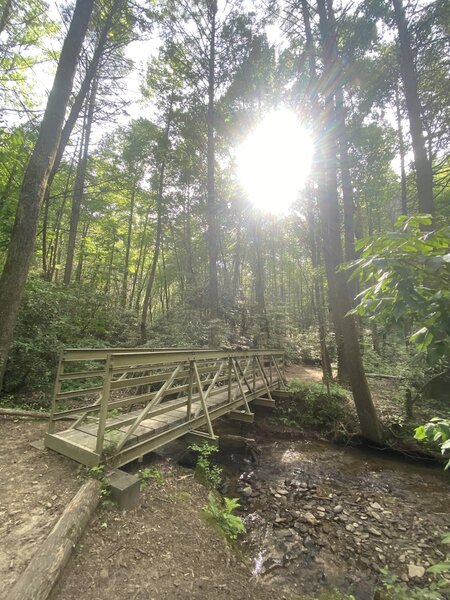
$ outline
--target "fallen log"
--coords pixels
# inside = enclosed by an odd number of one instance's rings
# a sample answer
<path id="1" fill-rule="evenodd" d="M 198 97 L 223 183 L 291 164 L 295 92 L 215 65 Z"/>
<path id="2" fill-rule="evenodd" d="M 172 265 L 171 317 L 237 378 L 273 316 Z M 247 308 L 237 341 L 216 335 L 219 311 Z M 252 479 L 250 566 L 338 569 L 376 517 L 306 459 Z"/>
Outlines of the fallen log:
<path id="1" fill-rule="evenodd" d="M 46 412 L 36 411 L 24 410 L 16 409 L 0 408 L 0 415 L 5 416 L 13 416 L 33 418 L 39 419 L 48 419 L 50 414 Z"/>
<path id="2" fill-rule="evenodd" d="M 50 416 L 48 412 L 35 411 L 15 409 L 0 408 L 0 416 L 22 417 L 25 418 L 41 419 L 45 420 L 49 419 Z M 59 420 L 75 420 L 79 417 L 76 415 L 67 415 L 67 416 L 59 418 Z"/>
<path id="3" fill-rule="evenodd" d="M 403 376 L 398 375 L 394 375 L 378 373 L 366 373 L 367 378 L 368 377 L 377 378 L 391 379 L 396 380 L 402 380 L 406 378 Z"/>
<path id="4" fill-rule="evenodd" d="M 57 581 L 69 559 L 73 550 L 76 545 L 99 502 L 101 485 L 99 481 L 90 478 L 80 489 L 66 508 L 64 512 L 42 545 L 37 551 L 24 571 L 20 576 L 5 600 L 46 600 Z"/>

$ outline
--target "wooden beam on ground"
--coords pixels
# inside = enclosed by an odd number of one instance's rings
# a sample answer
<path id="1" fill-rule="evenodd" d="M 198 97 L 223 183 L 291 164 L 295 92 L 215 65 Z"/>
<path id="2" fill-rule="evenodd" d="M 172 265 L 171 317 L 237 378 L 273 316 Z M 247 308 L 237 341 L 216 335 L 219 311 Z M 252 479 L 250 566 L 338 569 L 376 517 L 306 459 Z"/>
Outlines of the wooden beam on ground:
<path id="1" fill-rule="evenodd" d="M 47 538 L 38 550 L 7 596 L 5 600 L 46 600 L 57 581 L 69 559 L 72 552 L 96 508 L 99 501 L 101 484 L 96 480 L 90 478 L 80 489 L 71 501 Z"/>

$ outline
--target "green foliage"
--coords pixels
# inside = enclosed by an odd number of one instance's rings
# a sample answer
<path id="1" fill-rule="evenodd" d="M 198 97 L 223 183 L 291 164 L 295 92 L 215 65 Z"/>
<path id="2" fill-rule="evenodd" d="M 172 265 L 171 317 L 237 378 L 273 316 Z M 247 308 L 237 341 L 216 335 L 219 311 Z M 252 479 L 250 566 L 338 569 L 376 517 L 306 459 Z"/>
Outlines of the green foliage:
<path id="1" fill-rule="evenodd" d="M 104 438 L 103 453 L 102 453 L 105 458 L 109 457 L 115 454 L 117 448 L 120 440 L 121 434 L 118 430 L 110 430 L 105 433 Z"/>
<path id="2" fill-rule="evenodd" d="M 198 479 L 203 482 L 208 486 L 212 488 L 217 488 L 221 481 L 222 474 L 222 470 L 219 466 L 211 464 L 210 456 L 213 454 L 218 452 L 218 448 L 211 444 L 205 443 L 201 444 L 191 444 L 188 448 L 197 453 L 197 459 L 195 473 Z"/>
<path id="3" fill-rule="evenodd" d="M 5 392 L 33 389 L 48 392 L 52 389 L 60 349 L 65 346 L 80 347 L 97 347 L 130 343 L 132 339 L 127 314 L 113 309 L 108 298 L 86 285 L 63 286 L 45 281 L 39 277 L 31 277 L 28 282 L 25 294 L 21 305 L 13 343 L 9 358 L 5 380 Z M 137 328 L 134 320 L 132 329 L 134 336 Z"/>
<path id="4" fill-rule="evenodd" d="M 288 426 L 299 426 L 313 428 L 328 428 L 332 426 L 343 418 L 345 414 L 345 405 L 348 400 L 347 391 L 339 386 L 332 384 L 329 387 L 329 395 L 327 387 L 323 384 L 312 382 L 305 382 L 295 379 L 288 381 L 288 389 L 293 395 L 293 399 L 284 406 L 282 414 L 276 417 L 277 421 Z"/>
<path id="5" fill-rule="evenodd" d="M 443 587 L 439 582 L 434 582 L 425 588 L 411 587 L 406 583 L 401 581 L 386 568 L 381 569 L 383 576 L 383 583 L 382 588 L 378 590 L 377 598 L 381 600 L 442 600 Z"/>
<path id="6" fill-rule="evenodd" d="M 164 482 L 164 476 L 161 470 L 155 467 L 151 469 L 147 467 L 139 470 L 138 475 L 142 485 L 145 486 L 149 484 L 152 480 L 157 486 L 161 486 Z"/>
<path id="7" fill-rule="evenodd" d="M 420 228 L 431 226 L 431 217 L 420 215 L 407 218 L 403 216 L 397 220 L 394 231 L 369 240 L 360 241 L 358 248 L 361 252 L 361 257 L 350 265 L 353 270 L 352 278 L 357 278 L 365 288 L 358 297 L 359 303 L 353 312 L 362 316 L 369 316 L 391 326 L 403 323 L 414 323 L 416 328 L 410 338 L 418 353 L 425 355 L 430 366 L 450 355 L 450 226 L 426 232 Z"/>
<path id="8" fill-rule="evenodd" d="M 101 489 L 100 496 L 101 494 L 102 505 L 106 508 L 111 508 L 112 501 L 110 499 L 111 491 L 110 484 L 105 472 L 105 464 L 100 464 L 100 465 L 92 467 L 88 470 L 89 476 L 100 481 L 101 483 Z"/>
<path id="9" fill-rule="evenodd" d="M 240 506 L 237 498 L 229 499 L 231 498 L 224 497 L 222 502 L 219 502 L 216 496 L 212 492 L 208 496 L 208 505 L 203 509 L 208 518 L 210 518 L 224 533 L 229 540 L 236 540 L 238 535 L 246 531 L 242 519 L 238 516 L 232 513 Z"/>
<path id="10" fill-rule="evenodd" d="M 444 419 L 436 417 L 426 424 L 416 428 L 414 437 L 418 440 L 437 444 L 440 448 L 443 455 L 446 456 L 450 455 L 450 419 Z M 445 469 L 450 469 L 450 457 L 445 467 Z"/>
<path id="11" fill-rule="evenodd" d="M 390 573 L 387 567 L 381 570 L 384 576 L 383 588 L 379 592 L 378 597 L 382 600 L 441 600 L 448 597 L 450 590 L 450 581 L 448 577 L 450 573 L 450 554 L 447 553 L 445 562 L 432 565 L 427 569 L 427 573 L 433 574 L 437 576 L 435 580 L 423 587 L 409 587 L 405 582 L 400 582 L 396 576 Z M 450 544 L 450 534 L 445 534 L 442 539 L 442 543 L 446 544 Z"/>

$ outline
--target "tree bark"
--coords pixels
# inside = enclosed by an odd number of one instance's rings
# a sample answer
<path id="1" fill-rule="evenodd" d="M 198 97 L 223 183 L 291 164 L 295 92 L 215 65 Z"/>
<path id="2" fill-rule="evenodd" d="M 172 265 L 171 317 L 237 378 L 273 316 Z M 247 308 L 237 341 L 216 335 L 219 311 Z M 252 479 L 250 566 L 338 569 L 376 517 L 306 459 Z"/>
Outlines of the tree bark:
<path id="1" fill-rule="evenodd" d="M 77 169 L 72 200 L 69 235 L 64 276 L 64 283 L 69 286 L 72 274 L 76 241 L 78 226 L 80 217 L 81 207 L 83 200 L 89 150 L 89 146 L 93 120 L 97 87 L 97 78 L 93 82 L 88 105 L 83 139 L 80 149 L 80 158 Z"/>
<path id="2" fill-rule="evenodd" d="M 130 209 L 128 217 L 128 222 L 126 246 L 123 277 L 121 295 L 121 304 L 124 309 L 127 304 L 129 268 L 129 263 L 131 244 L 134 213 L 135 197 L 137 185 L 137 174 L 133 179 L 130 203 Z"/>
<path id="3" fill-rule="evenodd" d="M 49 194 L 49 189 L 59 168 L 64 152 L 73 130 L 75 124 L 79 117 L 82 108 L 94 78 L 97 74 L 101 59 L 105 50 L 108 36 L 114 21 L 114 18 L 120 10 L 122 5 L 125 0 L 115 0 L 113 5 L 107 16 L 99 37 L 95 50 L 79 89 L 76 95 L 62 130 L 54 162 L 49 175 L 46 194 Z"/>
<path id="4" fill-rule="evenodd" d="M 168 110 L 166 125 L 163 142 L 163 149 L 159 171 L 157 198 L 157 227 L 155 245 L 152 262 L 145 293 L 141 316 L 140 327 L 140 336 L 142 345 L 147 342 L 147 324 L 148 314 L 152 291 L 156 273 L 161 245 L 162 233 L 162 220 L 164 193 L 164 182 L 166 163 L 169 143 L 170 131 L 172 122 L 174 94 L 172 94 Z"/>
<path id="5" fill-rule="evenodd" d="M 403 134 L 401 112 L 399 89 L 396 85 L 395 91 L 397 124 L 398 132 L 401 174 L 401 215 L 408 215 L 407 202 L 407 184 L 406 179 L 405 156 L 405 146 Z"/>
<path id="6" fill-rule="evenodd" d="M 4 6 L 0 20 L 0 33 L 5 29 L 8 23 L 9 17 L 10 11 L 11 13 L 12 4 L 12 0 L 5 0 Z"/>
<path id="7" fill-rule="evenodd" d="M 333 49 L 330 43 L 333 34 L 328 13 L 332 9 L 331 2 L 326 7 L 325 0 L 317 0 L 319 15 L 320 31 L 323 49 L 324 81 L 328 82 L 325 99 L 326 111 L 324 117 L 324 154 L 325 186 L 319 199 L 319 209 L 324 232 L 323 241 L 329 288 L 333 290 L 332 302 L 336 302 L 335 312 L 340 322 L 346 366 L 363 437 L 379 444 L 383 438 L 382 430 L 369 389 L 363 365 L 355 321 L 353 316 L 348 315 L 351 307 L 345 272 L 338 270 L 343 258 L 339 223 L 340 221 L 337 188 L 336 142 L 334 138 L 335 126 L 335 111 L 333 99 L 333 89 L 329 85 L 332 80 L 336 65 L 333 59 Z"/>
<path id="8" fill-rule="evenodd" d="M 208 75 L 208 98 L 207 121 L 207 234 L 209 266 L 209 284 L 208 293 L 210 316 L 213 319 L 217 318 L 219 314 L 218 273 L 218 242 L 216 194 L 215 185 L 215 78 L 216 26 L 217 0 L 210 0 L 208 4 L 210 28 Z"/>
<path id="9" fill-rule="evenodd" d="M 93 0 L 77 0 L 71 22 L 62 49 L 52 89 L 50 93 L 36 143 L 25 171 L 9 248 L 0 282 L 0 390 L 2 384 L 18 312 L 33 254 L 39 214 L 50 171 L 54 162 L 66 110 L 81 49 L 93 7 Z"/>
<path id="10" fill-rule="evenodd" d="M 409 120 L 417 183 L 419 207 L 420 213 L 434 215 L 433 178 L 431 160 L 427 153 L 424 135 L 424 129 L 422 121 L 422 109 L 418 89 L 418 81 L 407 23 L 403 6 L 402 0 L 393 0 L 394 12 L 394 18 L 398 32 L 400 49 L 400 62 L 401 72 L 404 88 L 406 106 Z"/>

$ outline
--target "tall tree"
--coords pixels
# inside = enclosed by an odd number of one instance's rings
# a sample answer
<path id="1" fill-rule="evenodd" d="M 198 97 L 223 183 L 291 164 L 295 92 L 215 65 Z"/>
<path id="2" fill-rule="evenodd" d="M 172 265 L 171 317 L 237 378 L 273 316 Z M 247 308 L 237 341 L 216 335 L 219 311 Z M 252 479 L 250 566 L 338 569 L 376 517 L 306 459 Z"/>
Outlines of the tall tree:
<path id="1" fill-rule="evenodd" d="M 331 13 L 333 9 L 331 0 L 317 0 L 323 60 L 323 90 L 325 97 L 325 112 L 323 118 L 324 127 L 323 138 L 323 167 L 325 174 L 319 205 L 323 230 L 323 241 L 329 289 L 335 290 L 330 296 L 330 301 L 337 303 L 334 308 L 340 322 L 346 366 L 362 433 L 366 438 L 379 443 L 383 438 L 381 427 L 371 395 L 364 369 L 354 316 L 348 314 L 351 308 L 351 304 L 345 272 L 339 270 L 343 257 L 340 229 L 340 220 L 337 181 L 336 138 L 337 122 L 333 83 L 336 74 L 335 33 Z"/>
<path id="2" fill-rule="evenodd" d="M 63 45 L 52 89 L 50 93 L 36 143 L 25 172 L 10 243 L 7 256 L 0 280 L 0 390 L 2 384 L 18 311 L 32 258 L 39 214 L 49 174 L 53 164 L 62 129 L 65 114 L 71 91 L 82 44 L 85 37 L 93 6 L 93 0 L 77 0 L 70 25 Z"/>
<path id="3" fill-rule="evenodd" d="M 406 104 L 409 121 L 416 174 L 419 205 L 419 209 L 421 213 L 434 215 L 433 178 L 431 159 L 428 154 L 425 142 L 422 115 L 422 110 L 418 88 L 418 80 L 414 62 L 414 57 L 411 45 L 411 41 L 402 0 L 392 0 L 394 9 L 394 19 L 398 32 L 401 59 L 400 63 Z"/>

